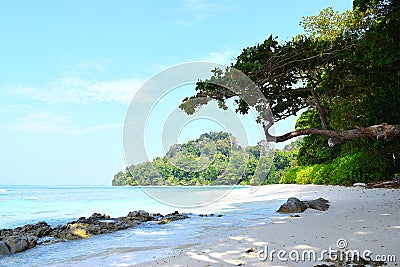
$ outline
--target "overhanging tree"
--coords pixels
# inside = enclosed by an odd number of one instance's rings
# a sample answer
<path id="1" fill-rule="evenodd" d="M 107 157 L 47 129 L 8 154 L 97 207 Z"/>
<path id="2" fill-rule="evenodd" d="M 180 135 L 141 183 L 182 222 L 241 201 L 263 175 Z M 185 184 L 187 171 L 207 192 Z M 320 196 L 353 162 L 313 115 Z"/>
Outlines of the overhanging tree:
<path id="1" fill-rule="evenodd" d="M 247 75 L 257 84 L 265 98 L 269 100 L 268 104 L 273 113 L 275 122 L 282 120 L 307 108 L 313 108 L 317 110 L 320 123 L 319 127 L 298 129 L 280 136 L 273 136 L 268 132 L 272 124 L 263 124 L 267 139 L 277 142 L 282 142 L 301 135 L 323 135 L 329 137 L 329 145 L 333 146 L 354 138 L 375 138 L 391 141 L 400 137 L 400 126 L 399 53 L 400 49 L 399 38 L 399 1 L 356 1 L 354 10 L 340 14 L 328 8 L 317 16 L 305 18 L 302 23 L 308 33 L 297 36 L 290 41 L 281 44 L 271 36 L 261 44 L 244 49 L 232 66 Z M 206 104 L 204 97 L 217 100 L 222 108 L 226 108 L 225 102 L 231 98 L 235 98 L 238 112 L 245 114 L 249 112 L 249 105 L 240 94 L 214 84 L 214 81 L 226 79 L 233 74 L 229 68 L 225 70 L 215 70 L 209 80 L 198 82 L 196 87 L 197 95 L 184 99 L 181 108 L 191 115 L 199 106 Z M 201 102 L 191 100 L 202 98 Z"/>

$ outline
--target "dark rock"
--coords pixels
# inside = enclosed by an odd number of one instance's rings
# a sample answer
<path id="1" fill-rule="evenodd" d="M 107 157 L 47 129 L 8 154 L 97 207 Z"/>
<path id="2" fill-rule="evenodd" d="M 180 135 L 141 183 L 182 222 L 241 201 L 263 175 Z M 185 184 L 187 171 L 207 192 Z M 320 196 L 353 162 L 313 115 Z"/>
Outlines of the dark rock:
<path id="1" fill-rule="evenodd" d="M 37 245 L 50 244 L 56 243 L 61 241 L 53 237 L 47 236 L 45 237 L 39 238 L 37 241 Z"/>
<path id="2" fill-rule="evenodd" d="M 110 216 L 108 215 L 103 214 L 103 215 L 99 213 L 94 213 L 89 217 L 88 218 L 82 217 L 80 218 L 75 222 L 80 223 L 84 223 L 91 224 L 96 223 L 100 220 L 103 220 L 110 219 Z"/>
<path id="3" fill-rule="evenodd" d="M 13 234 L 13 230 L 11 229 L 2 229 L 0 232 L 0 238 L 3 237 L 12 236 Z"/>
<path id="4" fill-rule="evenodd" d="M 174 213 L 168 214 L 164 216 L 164 219 L 166 219 L 170 221 L 182 220 L 185 219 L 189 218 L 189 216 L 183 213 L 184 214 L 179 214 L 179 212 L 175 211 Z"/>
<path id="5" fill-rule="evenodd" d="M 286 203 L 282 204 L 278 210 L 278 212 L 285 213 L 295 213 L 302 212 L 307 209 L 307 206 L 303 202 L 298 199 L 294 197 L 292 197 L 288 199 Z"/>
<path id="6" fill-rule="evenodd" d="M 138 215 L 139 214 L 138 211 L 131 211 L 131 213 L 130 211 L 126 217 L 131 218 L 136 218 Z"/>
<path id="7" fill-rule="evenodd" d="M 188 215 L 183 213 L 184 214 L 179 214 L 179 212 L 175 211 L 175 212 L 165 215 L 161 220 L 157 221 L 157 224 L 165 224 L 174 221 L 181 220 L 189 218 L 189 216 Z"/>
<path id="8" fill-rule="evenodd" d="M 36 236 L 28 236 L 27 238 L 28 248 L 33 248 L 37 245 L 38 237 Z"/>
<path id="9" fill-rule="evenodd" d="M 81 217 L 75 222 L 82 223 L 88 223 L 89 221 L 90 220 L 85 217 Z"/>
<path id="10" fill-rule="evenodd" d="M 127 217 L 132 220 L 138 220 L 142 222 L 151 221 L 149 220 L 154 220 L 154 217 L 150 216 L 151 215 L 147 212 L 143 210 L 138 210 L 140 211 L 132 211 L 128 213 Z"/>
<path id="11" fill-rule="evenodd" d="M 14 229 L 4 229 L 0 230 L 0 255 L 20 252 L 33 247 L 39 244 L 57 243 L 62 241 L 88 238 L 94 235 L 104 234 L 135 227 L 143 222 L 154 221 L 160 224 L 167 223 L 188 218 L 189 216 L 185 214 L 181 214 L 177 211 L 165 216 L 159 213 L 150 214 L 143 210 L 129 212 L 126 217 L 112 218 L 108 215 L 98 213 L 94 213 L 88 218 L 82 217 L 65 225 L 58 225 L 52 228 L 45 222 L 40 222 L 36 224 L 28 224 L 22 227 L 18 227 Z"/>
<path id="12" fill-rule="evenodd" d="M 35 236 L 39 238 L 47 235 L 52 231 L 51 227 L 45 222 L 39 222 L 36 224 L 31 226 L 33 227 L 27 231 L 24 233 L 32 236 Z"/>
<path id="13" fill-rule="evenodd" d="M 139 210 L 138 212 L 139 216 L 146 217 L 150 217 L 150 214 L 147 212 L 143 210 Z"/>
<path id="14" fill-rule="evenodd" d="M 303 203 L 305 203 L 308 208 L 310 208 L 322 211 L 326 211 L 330 206 L 329 201 L 325 199 L 321 198 L 319 198 L 314 200 L 308 201 L 303 201 Z"/>
<path id="15" fill-rule="evenodd" d="M 94 219 L 98 219 L 96 220 L 102 219 L 106 219 L 106 216 L 99 213 L 94 213 L 88 218 Z"/>
<path id="16" fill-rule="evenodd" d="M 329 201 L 325 199 L 321 198 L 316 199 L 308 201 L 301 201 L 294 197 L 292 197 L 288 199 L 286 203 L 282 204 L 278 210 L 278 212 L 285 213 L 297 213 L 302 212 L 308 208 L 310 208 L 322 211 L 326 211 L 330 206 Z"/>
<path id="17" fill-rule="evenodd" d="M 0 257 L 3 256 L 11 254 L 10 250 L 9 249 L 5 243 L 6 242 L 0 241 Z"/>
<path id="18" fill-rule="evenodd" d="M 256 248 L 254 247 L 252 247 L 248 249 L 244 252 L 246 252 L 248 254 L 256 251 Z"/>
<path id="19" fill-rule="evenodd" d="M 60 238 L 60 234 L 67 229 L 67 226 L 65 225 L 58 225 L 56 226 L 55 226 L 51 232 L 50 232 L 48 236 L 58 238 Z"/>
<path id="20" fill-rule="evenodd" d="M 215 215 L 213 214 L 199 214 L 200 217 L 212 217 Z"/>
<path id="21" fill-rule="evenodd" d="M 8 230 L 3 230 L 1 231 L 1 235 L 6 236 L 20 235 L 27 236 L 35 236 L 39 238 L 48 235 L 52 230 L 50 226 L 47 223 L 43 222 L 39 222 L 36 224 L 28 224 L 22 227 L 18 227 L 13 230 L 7 229 Z"/>
<path id="22" fill-rule="evenodd" d="M 159 221 L 163 219 L 164 217 L 165 216 L 159 213 L 151 213 L 150 216 L 152 219 L 152 220 L 157 221 Z"/>
<path id="23" fill-rule="evenodd" d="M 212 214 L 199 214 L 200 217 L 213 217 L 216 215 L 214 214 L 210 213 Z M 218 215 L 217 216 L 217 217 L 221 217 L 224 216 L 220 214 Z"/>
<path id="24" fill-rule="evenodd" d="M 15 253 L 24 251 L 28 249 L 29 248 L 28 239 L 27 237 L 23 236 L 11 236 L 3 239 L 4 243 L 6 244 L 9 249 L 11 253 Z"/>

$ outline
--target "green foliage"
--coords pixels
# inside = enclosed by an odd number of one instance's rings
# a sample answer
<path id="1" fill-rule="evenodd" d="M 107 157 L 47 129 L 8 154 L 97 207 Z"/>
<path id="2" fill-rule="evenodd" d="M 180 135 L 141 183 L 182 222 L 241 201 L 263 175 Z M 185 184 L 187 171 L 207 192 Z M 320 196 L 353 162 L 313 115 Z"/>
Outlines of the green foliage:
<path id="1" fill-rule="evenodd" d="M 295 161 L 300 143 L 298 142 L 291 144 L 285 151 L 265 149 L 261 144 L 254 146 L 249 146 L 243 149 L 237 144 L 236 140 L 232 135 L 222 132 L 211 132 L 201 135 L 197 140 L 192 140 L 184 144 L 177 144 L 172 146 L 168 151 L 166 156 L 162 158 L 157 158 L 150 162 L 146 162 L 130 166 L 124 171 L 118 172 L 114 177 L 112 184 L 116 186 L 129 185 L 198 185 L 232 185 L 236 184 L 247 185 L 255 185 L 277 183 Z"/>
<path id="2" fill-rule="evenodd" d="M 304 138 L 297 157 L 298 166 L 292 169 L 285 174 L 280 181 L 282 183 L 296 183 L 300 184 L 309 183 L 319 184 L 350 185 L 356 182 L 366 182 L 387 179 L 400 169 L 400 163 L 397 159 L 400 155 L 400 140 L 393 141 L 389 143 L 381 140 L 365 139 L 357 139 L 351 140 L 342 145 L 331 148 L 327 146 L 327 137 L 321 136 L 311 135 Z M 308 110 L 301 115 L 296 123 L 296 128 L 314 127 L 317 116 L 315 110 Z"/>
<path id="3" fill-rule="evenodd" d="M 392 172 L 391 161 L 386 157 L 372 153 L 362 152 L 356 152 L 358 153 L 349 154 L 337 157 L 331 163 L 326 163 L 302 166 L 297 166 L 286 173 L 282 178 L 280 182 L 283 183 L 291 183 L 304 184 L 309 183 L 320 184 L 343 185 L 351 185 L 357 182 L 367 182 L 384 179 L 390 177 L 390 173 Z"/>
<path id="4" fill-rule="evenodd" d="M 363 10 L 356 8 L 352 11 L 348 10 L 342 13 L 335 11 L 331 6 L 322 10 L 318 15 L 314 16 L 303 17 L 300 23 L 309 38 L 321 40 L 330 40 L 332 41 L 338 38 L 343 38 L 348 35 L 361 34 L 372 24 L 372 9 L 367 9 Z"/>
<path id="5" fill-rule="evenodd" d="M 354 11 L 351 19 L 359 19 L 358 25 L 369 25 L 361 31 L 352 30 L 359 36 L 354 40 L 353 53 L 347 56 L 347 64 L 342 66 L 342 71 L 351 74 L 352 80 L 334 81 L 321 83 L 321 88 L 343 86 L 342 93 L 329 101 L 330 106 L 328 116 L 328 120 L 332 129 L 339 130 L 352 128 L 356 125 L 361 126 L 367 126 L 381 123 L 398 124 L 400 116 L 400 32 L 400 7 L 398 1 L 360 0 L 354 2 Z M 340 184 L 349 185 L 355 182 L 365 182 L 376 180 L 388 179 L 400 170 L 400 164 L 398 159 L 400 152 L 399 138 L 391 142 L 369 139 L 355 139 L 333 148 L 329 148 L 326 144 L 327 138 L 320 136 L 306 136 L 304 140 L 304 146 L 299 150 L 298 162 L 299 166 L 291 170 L 282 178 L 280 182 L 295 183 L 301 183 L 308 182 L 320 184 Z M 333 20 L 343 16 L 328 9 L 315 16 L 305 19 L 303 25 L 309 28 L 308 34 L 314 38 L 329 38 L 332 32 L 320 30 L 329 25 L 325 24 L 329 19 Z M 296 124 L 296 129 L 319 128 L 318 121 L 318 114 L 315 109 L 308 109 L 299 119 Z M 364 15 L 364 19 L 360 20 L 360 16 Z M 332 27 L 339 26 L 332 23 Z"/>
<path id="6" fill-rule="evenodd" d="M 303 138 L 303 144 L 299 150 L 299 154 L 297 158 L 299 165 L 309 165 L 332 161 L 336 157 L 338 156 L 341 148 L 337 146 L 333 147 L 328 147 L 328 137 L 324 136 L 316 135 L 310 135 Z M 321 128 L 321 126 L 318 115 L 318 111 L 314 108 L 311 108 L 302 113 L 297 120 L 295 126 L 296 130 L 312 128 Z"/>
<path id="7" fill-rule="evenodd" d="M 344 97 L 331 102 L 331 110 L 329 117 L 331 127 L 339 130 L 351 128 L 355 125 L 367 126 L 384 122 L 391 124 L 399 124 L 400 112 L 400 87 L 399 78 L 400 70 L 399 11 L 399 5 L 392 1 L 377 1 L 354 1 L 355 9 L 360 8 L 365 14 L 369 14 L 369 18 L 380 18 L 369 24 L 369 28 L 358 41 L 353 56 L 348 59 L 352 67 L 346 70 L 352 73 L 353 77 L 357 77 L 356 82 L 348 85 L 348 89 Z M 380 140 L 364 139 L 352 140 L 341 146 L 333 149 L 326 146 L 324 137 L 314 136 L 307 136 L 304 140 L 304 146 L 300 149 L 298 161 L 305 169 L 309 165 L 317 163 L 327 163 L 313 166 L 322 170 L 320 174 L 316 176 L 311 175 L 311 180 L 315 183 L 350 184 L 357 181 L 366 182 L 366 181 L 387 179 L 400 170 L 400 165 L 397 159 L 400 152 L 399 140 L 388 143 Z M 301 127 L 315 127 L 316 115 L 304 114 L 298 122 Z M 286 178 L 293 181 L 293 175 Z M 324 173 L 325 168 L 330 170 Z"/>

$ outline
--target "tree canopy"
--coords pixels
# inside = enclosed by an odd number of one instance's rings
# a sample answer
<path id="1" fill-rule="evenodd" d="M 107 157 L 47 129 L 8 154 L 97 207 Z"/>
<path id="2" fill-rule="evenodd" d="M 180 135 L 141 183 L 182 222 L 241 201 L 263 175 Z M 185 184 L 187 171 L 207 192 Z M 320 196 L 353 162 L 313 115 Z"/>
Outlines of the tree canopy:
<path id="1" fill-rule="evenodd" d="M 237 144 L 235 137 L 225 132 L 210 132 L 201 135 L 197 139 L 189 141 L 183 144 L 176 144 L 170 147 L 164 158 L 157 158 L 150 162 L 145 162 L 127 167 L 124 171 L 118 172 L 114 177 L 112 184 L 117 186 L 128 185 L 151 185 L 155 186 L 168 185 L 195 185 L 199 186 L 204 185 L 256 185 L 278 183 L 283 175 L 287 172 L 291 164 L 293 165 L 299 148 L 299 143 L 298 141 L 284 151 L 272 149 L 268 154 L 261 145 L 251 146 L 243 148 Z"/>
<path id="2" fill-rule="evenodd" d="M 293 131 L 280 136 L 272 136 L 269 132 L 270 124 L 264 124 L 264 130 L 268 140 L 280 142 L 302 135 L 325 135 L 330 146 L 338 145 L 356 138 L 373 138 L 391 141 L 400 137 L 400 92 L 399 87 L 400 45 L 399 0 L 359 0 L 354 2 L 354 9 L 340 14 L 329 7 L 316 16 L 304 17 L 301 23 L 306 33 L 298 35 L 283 43 L 279 43 L 277 37 L 271 36 L 260 44 L 244 49 L 231 66 L 224 70 L 214 70 L 211 78 L 197 83 L 195 96 L 184 99 L 180 107 L 190 114 L 206 102 L 191 101 L 197 98 L 205 97 L 219 101 L 221 107 L 226 109 L 225 102 L 233 97 L 237 104 L 237 112 L 247 114 L 251 106 L 236 92 L 247 88 L 238 88 L 235 92 L 217 85 L 213 81 L 225 79 L 232 76 L 232 68 L 240 70 L 256 83 L 265 97 L 274 116 L 274 122 L 279 121 L 306 109 L 315 110 L 318 117 L 318 123 L 314 122 L 312 127 L 300 127 Z"/>

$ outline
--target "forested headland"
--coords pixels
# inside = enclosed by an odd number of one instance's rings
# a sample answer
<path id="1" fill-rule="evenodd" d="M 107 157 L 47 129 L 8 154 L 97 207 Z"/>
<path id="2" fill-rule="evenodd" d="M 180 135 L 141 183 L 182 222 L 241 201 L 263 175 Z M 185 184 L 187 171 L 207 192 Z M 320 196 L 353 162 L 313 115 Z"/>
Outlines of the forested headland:
<path id="1" fill-rule="evenodd" d="M 301 141 L 297 141 L 285 147 L 283 151 L 276 149 L 269 149 L 260 144 L 253 146 L 241 147 L 237 142 L 235 137 L 225 132 L 209 132 L 202 135 L 198 138 L 182 144 L 176 144 L 169 149 L 165 157 L 161 158 L 159 157 L 150 162 L 146 162 L 130 166 L 115 175 L 112 184 L 117 185 L 154 185 L 158 186 L 163 185 L 195 185 L 199 186 L 206 185 L 254 185 L 278 183 L 283 175 L 288 171 L 291 165 L 295 165 L 295 160 Z"/>

